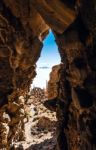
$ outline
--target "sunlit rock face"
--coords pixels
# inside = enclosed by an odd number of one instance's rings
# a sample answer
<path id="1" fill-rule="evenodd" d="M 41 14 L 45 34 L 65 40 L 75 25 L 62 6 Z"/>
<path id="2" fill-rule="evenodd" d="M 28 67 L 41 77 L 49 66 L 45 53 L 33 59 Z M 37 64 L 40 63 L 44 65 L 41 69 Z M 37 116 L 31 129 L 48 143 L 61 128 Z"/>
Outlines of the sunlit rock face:
<path id="1" fill-rule="evenodd" d="M 58 90 L 59 86 L 60 74 L 60 70 L 62 65 L 61 64 L 59 65 L 54 66 L 53 65 L 52 70 L 50 74 L 50 79 L 48 83 L 48 90 L 47 88 L 48 92 L 48 99 L 53 99 L 57 97 L 58 97 Z"/>
<path id="2" fill-rule="evenodd" d="M 52 67 L 52 70 L 50 74 L 50 77 L 47 88 L 47 94 L 48 92 L 47 100 L 44 101 L 44 106 L 50 110 L 52 111 L 56 111 L 56 107 L 57 101 L 59 97 L 59 92 L 58 91 L 59 89 L 60 77 L 62 69 L 62 66 L 64 65 L 60 64 L 58 65 L 56 65 Z"/>
<path id="3" fill-rule="evenodd" d="M 96 108 L 95 104 L 96 96 L 96 32 L 96 4 L 95 0 L 51 0 L 53 1 L 47 0 L 17 0 L 13 2 L 12 0 L 0 0 L 0 130 L 0 149 L 5 148 L 9 149 L 13 141 L 18 140 L 22 137 L 23 133 L 24 126 L 23 121 L 24 116 L 23 112 L 24 104 L 18 97 L 27 93 L 29 89 L 31 82 L 35 75 L 35 66 L 36 62 L 40 56 L 40 53 L 43 46 L 42 41 L 48 33 L 48 29 L 51 28 L 54 33 L 61 57 L 62 65 L 58 82 L 60 87 L 57 90 L 57 107 L 56 109 L 58 121 L 57 134 L 57 143 L 56 150 L 96 150 Z M 6 114 L 7 118 L 6 120 L 4 114 Z"/>

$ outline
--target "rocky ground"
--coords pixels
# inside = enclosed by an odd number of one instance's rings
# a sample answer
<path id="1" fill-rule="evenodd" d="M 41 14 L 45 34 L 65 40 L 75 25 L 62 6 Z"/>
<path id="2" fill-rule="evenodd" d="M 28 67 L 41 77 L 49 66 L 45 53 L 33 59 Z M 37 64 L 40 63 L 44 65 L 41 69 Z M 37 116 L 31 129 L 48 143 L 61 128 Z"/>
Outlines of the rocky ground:
<path id="1" fill-rule="evenodd" d="M 32 96 L 29 99 L 25 109 L 27 113 L 25 120 L 24 119 L 25 125 L 25 140 L 14 144 L 14 149 L 19 150 L 53 150 L 56 143 L 56 116 L 55 112 L 53 112 L 44 107 L 43 102 L 43 101 L 44 100 L 40 101 Z"/>

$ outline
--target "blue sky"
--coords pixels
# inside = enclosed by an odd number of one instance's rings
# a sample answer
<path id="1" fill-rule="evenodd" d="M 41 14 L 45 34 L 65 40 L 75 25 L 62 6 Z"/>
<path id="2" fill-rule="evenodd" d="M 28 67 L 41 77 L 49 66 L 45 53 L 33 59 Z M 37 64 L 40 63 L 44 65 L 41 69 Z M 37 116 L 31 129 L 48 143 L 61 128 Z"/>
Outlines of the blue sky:
<path id="1" fill-rule="evenodd" d="M 36 70 L 37 74 L 35 78 L 34 79 L 32 86 L 40 87 L 42 88 L 46 87 L 46 79 L 48 82 L 49 78 L 49 74 L 51 71 L 52 66 L 53 66 L 60 63 L 61 59 L 60 61 L 60 56 L 58 52 L 58 47 L 57 47 L 53 33 L 50 30 L 50 32 L 46 38 L 43 42 L 43 48 L 41 54 L 41 55 L 36 65 L 37 65 L 37 69 Z"/>

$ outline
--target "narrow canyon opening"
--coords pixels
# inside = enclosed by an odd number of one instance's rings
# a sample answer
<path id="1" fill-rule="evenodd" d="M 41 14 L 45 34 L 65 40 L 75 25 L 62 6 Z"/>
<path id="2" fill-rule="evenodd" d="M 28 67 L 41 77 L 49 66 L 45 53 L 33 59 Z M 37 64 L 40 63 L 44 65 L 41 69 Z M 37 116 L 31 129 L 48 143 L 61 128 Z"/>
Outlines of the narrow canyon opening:
<path id="1" fill-rule="evenodd" d="M 43 46 L 40 57 L 36 64 L 36 74 L 37 74 L 33 81 L 32 85 L 32 89 L 34 87 L 46 88 L 47 85 L 46 85 L 50 77 L 49 77 L 53 66 L 60 64 L 61 60 L 60 59 L 60 55 L 59 53 L 57 44 L 56 44 L 54 35 L 51 30 L 50 30 L 48 35 L 46 37 L 43 42 Z"/>
<path id="2" fill-rule="evenodd" d="M 56 116 L 56 110 L 54 109 L 56 102 L 54 104 L 54 97 L 55 99 L 57 95 L 52 95 L 49 91 L 52 85 L 53 93 L 57 94 L 57 90 L 55 93 L 54 91 L 58 89 L 56 89 L 57 79 L 59 67 L 61 62 L 60 55 L 59 53 L 57 44 L 56 44 L 54 35 L 50 29 L 49 32 L 43 42 L 43 47 L 39 58 L 36 64 L 36 77 L 33 79 L 29 94 L 28 93 L 26 98 L 25 96 L 26 102 L 25 104 L 24 104 L 26 116 L 24 120 L 24 138 L 22 141 L 14 143 L 14 147 L 18 149 L 26 149 L 30 150 L 33 149 L 40 150 L 40 149 L 44 150 L 53 149 L 56 144 L 56 125 L 57 121 Z M 22 100 L 23 98 L 21 95 L 20 99 Z M 54 76 L 54 72 L 56 77 L 56 79 Z"/>
<path id="3" fill-rule="evenodd" d="M 53 0 L 52 1 L 48 0 L 17 0 L 13 2 L 12 0 L 0 0 L 0 150 L 39 150 L 96 150 L 96 0 Z M 30 90 L 31 83 L 36 74 L 36 63 L 40 56 L 43 46 L 46 43 L 44 39 L 48 32 L 49 28 L 51 28 L 55 36 L 62 64 L 53 66 L 50 75 L 50 80 L 48 83 L 48 97 L 44 96 L 44 91 L 36 86 L 35 90 Z M 53 53 L 54 48 L 52 48 L 49 59 L 46 54 L 46 61 L 47 65 L 43 65 L 37 66 L 37 75 L 39 70 L 47 70 L 47 66 L 55 57 L 56 52 Z M 46 86 L 46 79 L 44 79 L 45 75 L 43 74 L 44 83 Z M 52 45 L 51 41 L 48 45 Z M 42 80 L 40 76 L 39 81 Z M 51 100 L 49 104 L 49 99 Z"/>

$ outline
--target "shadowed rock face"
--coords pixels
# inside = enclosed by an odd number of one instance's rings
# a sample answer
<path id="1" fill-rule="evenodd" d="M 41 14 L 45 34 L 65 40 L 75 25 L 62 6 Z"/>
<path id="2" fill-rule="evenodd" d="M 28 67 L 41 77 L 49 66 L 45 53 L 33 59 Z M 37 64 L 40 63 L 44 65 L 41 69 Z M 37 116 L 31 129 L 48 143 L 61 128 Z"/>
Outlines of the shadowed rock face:
<path id="1" fill-rule="evenodd" d="M 53 99 L 49 99 L 45 101 L 44 101 L 43 105 L 47 108 L 52 111 L 56 111 L 56 107 L 57 101 L 59 99 L 55 98 Z"/>
<path id="2" fill-rule="evenodd" d="M 28 91 L 31 83 L 36 74 L 35 71 L 35 66 L 36 62 L 40 56 L 40 53 L 43 46 L 42 41 L 48 33 L 48 29 L 51 28 L 55 36 L 62 62 L 62 66 L 60 70 L 60 74 L 58 82 L 57 95 L 57 107 L 56 109 L 58 121 L 57 134 L 57 143 L 56 150 L 96 150 L 96 101 L 96 60 L 96 4 L 95 0 L 51 0 L 53 1 L 47 0 L 17 0 L 13 2 L 12 0 L 0 0 L 0 130 L 0 149 L 5 147 L 9 149 L 11 143 L 16 140 L 20 140 L 23 134 L 23 127 L 24 129 L 23 121 L 24 115 L 21 114 L 24 105 L 20 101 L 18 97 L 21 95 L 25 95 Z M 7 120 L 3 118 L 3 113 L 6 113 L 8 115 Z M 4 134 L 7 130 L 6 123 L 9 129 L 8 135 Z"/>

